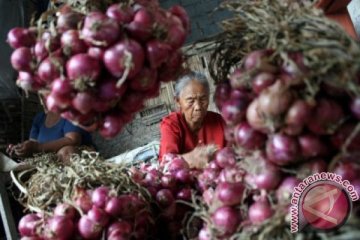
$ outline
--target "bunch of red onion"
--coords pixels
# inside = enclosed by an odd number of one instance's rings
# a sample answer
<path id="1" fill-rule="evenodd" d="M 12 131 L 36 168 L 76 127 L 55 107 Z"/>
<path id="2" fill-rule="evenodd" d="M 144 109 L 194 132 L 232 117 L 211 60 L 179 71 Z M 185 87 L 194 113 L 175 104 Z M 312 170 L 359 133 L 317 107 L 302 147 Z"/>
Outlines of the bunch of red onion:
<path id="1" fill-rule="evenodd" d="M 148 164 L 144 164 L 138 168 L 132 168 L 131 171 L 133 180 L 148 189 L 153 198 L 156 205 L 154 208 L 157 216 L 158 234 L 161 239 L 173 239 L 180 235 L 183 228 L 184 227 L 182 223 L 186 214 L 194 210 L 186 203 L 192 203 L 192 195 L 197 190 L 195 189 L 197 171 L 193 169 L 190 169 L 188 163 L 182 158 L 173 154 L 165 154 L 160 166 L 152 166 Z"/>
<path id="2" fill-rule="evenodd" d="M 31 237 L 35 239 L 101 239 L 103 235 L 108 239 L 144 239 L 150 236 L 154 233 L 153 224 L 153 217 L 150 209 L 150 205 L 138 193 L 118 194 L 113 190 L 105 186 L 101 186 L 93 190 L 89 191 L 82 188 L 76 188 L 72 203 L 59 203 L 54 209 L 50 216 L 37 214 L 27 214 L 20 220 L 18 228 L 22 237 Z"/>
<path id="3" fill-rule="evenodd" d="M 227 238 L 247 227 L 268 223 L 275 212 L 288 214 L 290 199 L 295 187 L 306 177 L 318 172 L 331 171 L 352 182 L 359 183 L 359 178 L 356 174 L 360 168 L 358 159 L 360 152 L 360 98 L 350 94 L 340 86 L 332 86 L 328 80 L 313 82 L 307 78 L 309 72 L 301 52 L 289 53 L 274 61 L 274 51 L 269 49 L 251 52 L 243 60 L 242 65 L 233 71 L 228 80 L 218 85 L 215 94 L 215 102 L 227 124 L 226 137 L 230 145 L 234 147 L 236 155 L 228 157 L 229 148 L 220 151 L 214 161 L 210 162 L 198 179 L 207 213 L 211 220 L 205 224 L 199 234 L 199 239 Z M 224 162 L 219 159 L 219 154 L 226 156 Z M 359 84 L 354 80 L 353 84 Z"/>
<path id="4" fill-rule="evenodd" d="M 65 118 L 90 130 L 98 129 L 103 137 L 110 138 L 118 134 L 124 125 L 131 120 L 136 112 L 143 108 L 144 101 L 148 98 L 158 96 L 161 82 L 171 81 L 179 73 L 183 60 L 183 56 L 180 49 L 184 43 L 190 27 L 189 18 L 185 10 L 181 6 L 176 5 L 167 10 L 161 8 L 156 0 L 146 1 L 138 1 L 130 3 L 120 3 L 109 6 L 105 12 L 96 11 L 85 14 L 74 11 L 68 6 L 64 6 L 58 11 L 55 29 L 38 31 L 34 28 L 14 28 L 9 31 L 7 41 L 14 50 L 11 56 L 12 67 L 19 72 L 17 85 L 26 91 L 37 91 L 45 94 L 45 101 L 47 108 L 51 111 L 59 112 Z"/>

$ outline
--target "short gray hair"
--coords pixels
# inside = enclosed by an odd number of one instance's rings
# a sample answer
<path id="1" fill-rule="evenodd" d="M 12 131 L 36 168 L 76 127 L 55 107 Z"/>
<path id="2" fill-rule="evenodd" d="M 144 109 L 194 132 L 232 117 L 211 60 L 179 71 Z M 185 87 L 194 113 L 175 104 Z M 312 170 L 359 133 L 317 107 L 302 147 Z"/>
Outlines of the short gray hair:
<path id="1" fill-rule="evenodd" d="M 210 90 L 209 83 L 205 75 L 199 72 L 196 72 L 192 71 L 182 76 L 176 81 L 175 88 L 175 97 L 178 99 L 182 91 L 191 81 L 195 81 L 203 85 L 209 94 L 210 92 Z"/>

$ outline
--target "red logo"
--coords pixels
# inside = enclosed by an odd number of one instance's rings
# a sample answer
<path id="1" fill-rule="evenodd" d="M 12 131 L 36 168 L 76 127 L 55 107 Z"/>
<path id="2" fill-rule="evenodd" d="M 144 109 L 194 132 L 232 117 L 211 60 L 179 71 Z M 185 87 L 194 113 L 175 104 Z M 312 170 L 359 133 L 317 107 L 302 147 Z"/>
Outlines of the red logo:
<path id="1" fill-rule="evenodd" d="M 309 224 L 315 228 L 325 230 L 329 230 L 340 226 L 346 221 L 351 209 L 350 200 L 348 196 L 344 190 L 336 185 L 326 182 L 316 184 L 306 192 L 302 200 L 301 204 L 303 215 L 305 219 Z"/>

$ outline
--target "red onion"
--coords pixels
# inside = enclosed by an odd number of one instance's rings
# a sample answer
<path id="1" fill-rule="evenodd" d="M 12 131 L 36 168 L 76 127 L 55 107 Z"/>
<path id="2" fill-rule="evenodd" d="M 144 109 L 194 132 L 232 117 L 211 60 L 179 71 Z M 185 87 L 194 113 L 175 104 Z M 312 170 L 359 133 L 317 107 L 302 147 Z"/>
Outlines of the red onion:
<path id="1" fill-rule="evenodd" d="M 114 100 L 121 97 L 125 92 L 127 88 L 127 84 L 123 84 L 119 87 L 116 86 L 117 82 L 114 78 L 109 78 L 107 79 L 103 79 L 98 85 L 98 97 L 103 100 L 108 101 Z"/>
<path id="2" fill-rule="evenodd" d="M 359 120 L 360 120 L 360 97 L 357 97 L 353 99 L 350 106 L 351 111 L 354 116 Z"/>
<path id="3" fill-rule="evenodd" d="M 266 135 L 260 132 L 255 130 L 246 122 L 242 122 L 237 125 L 236 126 L 234 130 L 235 132 L 234 137 L 235 135 L 235 141 L 237 145 L 246 149 L 251 150 L 257 149 L 262 147 L 265 143 L 266 139 Z"/>
<path id="4" fill-rule="evenodd" d="M 226 182 L 233 183 L 240 182 L 243 180 L 246 173 L 245 170 L 236 165 L 235 166 L 229 167 L 224 168 L 220 173 L 217 180 L 220 182 Z"/>
<path id="5" fill-rule="evenodd" d="M 222 168 L 215 162 L 217 161 L 210 161 L 207 166 L 208 168 L 213 169 L 217 171 L 220 171 Z"/>
<path id="6" fill-rule="evenodd" d="M 295 77 L 301 76 L 303 73 L 307 72 L 307 68 L 304 63 L 304 57 L 302 53 L 300 52 L 289 52 L 291 53 L 287 53 L 287 57 L 293 62 L 284 62 L 282 68 L 283 71 L 288 74 Z M 300 82 L 298 81 L 292 83 L 297 84 Z"/>
<path id="7" fill-rule="evenodd" d="M 175 200 L 173 195 L 170 190 L 166 189 L 162 189 L 157 192 L 156 197 L 157 202 L 163 207 L 167 207 L 171 205 L 174 201 Z"/>
<path id="8" fill-rule="evenodd" d="M 79 23 L 81 23 L 82 22 L 84 17 L 82 14 L 69 9 L 67 10 L 62 12 L 57 18 L 57 26 L 56 26 L 59 33 L 63 33 L 71 29 L 78 29 Z"/>
<path id="9" fill-rule="evenodd" d="M 326 145 L 318 136 L 310 134 L 305 134 L 300 136 L 299 135 L 298 139 L 301 151 L 303 157 L 307 158 L 311 157 L 324 156 L 328 154 L 328 148 Z"/>
<path id="10" fill-rule="evenodd" d="M 74 80 L 81 79 L 85 81 L 95 81 L 99 75 L 100 73 L 101 67 L 99 61 L 93 58 L 86 54 L 82 53 L 73 56 L 67 61 L 66 66 L 67 76 L 68 76 L 70 80 Z"/>
<path id="11" fill-rule="evenodd" d="M 144 97 L 142 92 L 134 91 L 127 91 L 121 99 L 121 101 L 119 104 L 119 108 L 123 111 L 127 113 L 134 113 L 138 111 L 143 108 L 144 101 Z"/>
<path id="12" fill-rule="evenodd" d="M 241 203 L 243 198 L 243 193 L 245 189 L 244 185 L 243 184 L 239 182 L 235 183 L 231 183 L 223 182 L 218 184 L 215 190 L 216 197 L 223 205 L 221 206 L 233 206 L 237 205 Z"/>
<path id="13" fill-rule="evenodd" d="M 38 73 L 39 77 L 43 82 L 48 83 L 49 83 L 56 79 L 60 77 L 61 71 L 63 64 L 63 59 L 59 57 L 49 57 L 47 58 L 41 62 L 38 68 Z"/>
<path id="14" fill-rule="evenodd" d="M 89 49 L 88 48 L 83 40 L 80 38 L 79 33 L 77 30 L 69 30 L 65 32 L 64 32 L 61 37 L 61 44 L 63 52 L 68 56 L 74 55 L 79 53 L 83 53 L 87 51 Z"/>
<path id="15" fill-rule="evenodd" d="M 304 177 L 304 178 L 315 173 L 327 172 L 327 166 L 328 164 L 322 159 L 321 158 L 319 159 L 315 158 L 317 159 L 312 159 L 305 163 L 301 165 L 298 169 L 297 175 L 300 176 Z"/>
<path id="16" fill-rule="evenodd" d="M 84 26 L 82 30 L 82 34 L 84 41 L 90 45 L 106 47 L 112 44 L 121 37 L 121 32 L 117 23 L 114 19 L 108 17 L 104 14 L 100 12 L 91 12 L 86 15 L 86 17 L 84 22 Z"/>
<path id="17" fill-rule="evenodd" d="M 241 99 L 231 99 L 225 102 L 224 103 L 221 109 L 221 114 L 226 122 L 226 123 L 230 125 L 234 125 L 238 123 L 243 120 L 246 114 L 246 110 L 248 106 L 249 101 L 245 98 Z"/>
<path id="18" fill-rule="evenodd" d="M 256 224 L 260 224 L 271 217 L 274 213 L 274 212 L 269 203 L 267 199 L 261 199 L 252 204 L 249 209 L 249 218 L 252 223 Z"/>
<path id="19" fill-rule="evenodd" d="M 356 179 L 358 175 L 359 167 L 354 164 L 355 163 L 349 162 L 341 162 L 337 164 L 335 168 L 332 172 L 342 177 L 342 180 L 347 180 L 351 182 L 352 180 Z"/>
<path id="20" fill-rule="evenodd" d="M 163 188 L 167 188 L 171 189 L 175 188 L 176 184 L 176 181 L 173 175 L 168 174 L 161 176 L 161 185 Z"/>
<path id="21" fill-rule="evenodd" d="M 157 71 L 154 69 L 150 69 L 146 67 L 143 67 L 139 73 L 132 79 L 130 81 L 130 87 L 135 90 L 138 91 L 146 91 L 150 89 L 156 84 L 157 78 Z"/>
<path id="22" fill-rule="evenodd" d="M 98 47 L 91 46 L 93 47 L 89 47 L 87 51 L 87 54 L 91 57 L 100 61 L 104 60 L 103 59 L 104 54 L 105 50 L 105 49 Z"/>
<path id="23" fill-rule="evenodd" d="M 356 125 L 352 123 L 346 123 L 341 126 L 338 129 L 335 133 L 335 134 L 331 136 L 331 141 L 334 146 L 339 150 L 344 147 L 344 145 L 349 137 L 354 131 Z M 346 151 L 351 152 L 358 152 L 360 148 L 360 133 L 357 133 L 352 139 L 349 143 L 346 149 Z"/>
<path id="24" fill-rule="evenodd" d="M 301 180 L 295 177 L 289 176 L 291 177 L 286 177 L 281 183 L 277 189 L 276 192 L 277 201 L 280 203 L 284 203 L 289 204 L 291 199 L 291 195 L 292 195 L 294 191 L 294 187 L 296 187 L 300 184 Z"/>
<path id="25" fill-rule="evenodd" d="M 243 79 L 242 79 L 244 75 L 244 71 L 243 70 L 238 68 L 239 69 L 235 69 L 235 71 L 229 76 L 230 84 L 233 90 L 234 89 L 244 89 L 246 85 L 246 84 Z"/>
<path id="26" fill-rule="evenodd" d="M 177 192 L 176 199 L 178 199 L 186 201 L 191 201 L 191 196 L 192 196 L 191 192 L 191 188 L 183 188 L 181 189 Z"/>
<path id="27" fill-rule="evenodd" d="M 314 133 L 319 135 L 330 134 L 334 133 L 337 127 L 344 117 L 344 113 L 342 107 L 336 102 L 330 99 L 325 99 L 323 98 L 318 101 L 313 114 L 309 121 L 307 125 L 310 130 Z"/>
<path id="28" fill-rule="evenodd" d="M 176 213 L 177 210 L 175 201 L 174 201 L 168 206 L 164 206 L 161 210 L 161 214 L 160 216 L 167 221 L 171 220 L 172 221 L 174 220 Z"/>
<path id="29" fill-rule="evenodd" d="M 162 173 L 159 171 L 155 170 L 151 170 L 145 174 L 145 176 L 143 180 L 143 184 L 146 186 L 151 186 L 156 188 L 160 187 L 161 183 L 160 177 L 161 179 Z"/>
<path id="30" fill-rule="evenodd" d="M 102 209 L 94 205 L 93 205 L 91 209 L 88 211 L 87 215 L 89 218 L 91 220 L 98 224 L 99 224 L 104 227 L 109 223 L 109 215 Z"/>
<path id="31" fill-rule="evenodd" d="M 108 17 L 113 19 L 116 20 L 117 23 L 121 25 L 122 24 L 130 23 L 133 19 L 134 17 L 134 13 L 133 9 L 129 6 L 125 4 L 120 3 L 118 4 L 114 4 L 108 7 L 106 14 Z"/>
<path id="32" fill-rule="evenodd" d="M 190 19 L 186 11 L 182 6 L 178 5 L 172 5 L 174 6 L 170 7 L 168 11 L 175 15 L 176 16 L 181 20 L 183 26 L 187 33 L 188 32 L 190 31 Z"/>
<path id="33" fill-rule="evenodd" d="M 181 21 L 177 16 L 173 15 L 168 18 L 169 24 L 170 25 L 168 29 L 167 37 L 165 40 L 165 42 L 169 44 L 173 49 L 177 49 L 181 47 L 185 42 L 187 34 L 187 33 L 183 26 Z"/>
<path id="34" fill-rule="evenodd" d="M 212 169 L 208 168 L 205 168 L 203 172 L 203 173 L 198 176 L 198 183 L 201 190 L 204 190 L 208 188 L 214 184 L 219 174 L 219 171 L 217 170 Z"/>
<path id="35" fill-rule="evenodd" d="M 175 178 L 179 183 L 188 184 L 192 182 L 192 177 L 189 170 L 187 169 L 181 169 L 175 172 Z"/>
<path id="36" fill-rule="evenodd" d="M 66 203 L 61 203 L 56 206 L 54 210 L 54 215 L 57 216 L 62 216 L 66 217 L 70 219 L 74 219 L 77 214 L 77 211 L 73 206 Z"/>
<path id="37" fill-rule="evenodd" d="M 31 46 L 35 45 L 36 39 L 36 35 L 30 30 L 25 28 L 15 27 L 17 28 L 13 28 L 8 32 L 7 37 L 7 41 L 12 48 L 16 49 L 22 47 L 33 47 Z"/>
<path id="38" fill-rule="evenodd" d="M 41 81 L 40 80 L 37 76 L 32 76 L 31 73 L 27 72 L 22 72 L 20 71 L 16 82 L 17 86 L 21 88 L 25 91 L 29 91 L 38 90 L 42 85 Z"/>
<path id="39" fill-rule="evenodd" d="M 250 126 L 254 128 L 254 129 L 264 133 L 268 133 L 269 131 L 266 123 L 266 119 L 261 114 L 259 108 L 259 102 L 257 98 L 256 100 L 252 101 L 248 107 L 246 113 L 246 118 Z"/>
<path id="40" fill-rule="evenodd" d="M 84 213 L 86 213 L 91 209 L 92 205 L 91 197 L 88 194 L 85 190 L 86 189 L 78 188 L 77 187 L 75 194 L 73 198 L 75 205 L 81 209 Z"/>
<path id="41" fill-rule="evenodd" d="M 129 23 L 126 27 L 127 30 L 130 35 L 131 36 L 137 40 L 141 41 L 142 42 L 146 42 L 151 36 L 153 28 L 154 22 L 154 18 L 152 14 L 149 10 L 145 8 L 140 8 L 135 14 L 133 21 Z"/>
<path id="42" fill-rule="evenodd" d="M 69 79 L 65 78 L 57 78 L 52 82 L 51 91 L 53 93 L 57 95 L 67 95 L 71 93 L 73 89 L 73 88 L 70 83 Z"/>
<path id="43" fill-rule="evenodd" d="M 36 214 L 27 214 L 21 218 L 18 225 L 18 229 L 22 237 L 23 236 L 29 236 L 27 237 L 36 236 L 37 234 L 37 229 L 41 224 L 41 218 Z"/>
<path id="44" fill-rule="evenodd" d="M 205 227 L 203 227 L 200 231 L 198 235 L 198 239 L 201 240 L 209 240 L 213 239 L 210 231 L 209 228 Z"/>
<path id="45" fill-rule="evenodd" d="M 214 95 L 214 100 L 216 105 L 218 109 L 221 109 L 224 103 L 228 100 L 228 96 L 230 95 L 231 89 L 230 85 L 227 83 L 221 83 L 216 86 L 216 87 Z"/>
<path id="46" fill-rule="evenodd" d="M 216 228 L 225 234 L 231 234 L 235 232 L 241 220 L 240 211 L 237 210 L 230 207 L 224 206 L 226 207 L 221 207 L 216 210 L 212 215 L 211 218 Z"/>
<path id="47" fill-rule="evenodd" d="M 83 237 L 85 239 L 97 239 L 101 237 L 102 231 L 103 229 L 101 225 L 99 224 L 98 224 L 89 218 L 89 217 L 85 215 L 81 217 L 78 223 L 78 230 L 82 238 Z"/>
<path id="48" fill-rule="evenodd" d="M 253 78 L 252 83 L 252 90 L 257 94 L 259 94 L 265 89 L 272 85 L 275 81 L 275 75 L 269 72 L 260 72 Z"/>
<path id="49" fill-rule="evenodd" d="M 292 93 L 288 90 L 287 86 L 280 81 L 276 81 L 275 83 L 263 91 L 261 93 L 258 98 L 258 105 L 259 111 L 267 117 L 271 118 L 275 118 L 287 111 L 291 104 L 293 99 Z"/>
<path id="50" fill-rule="evenodd" d="M 120 132 L 124 125 L 122 119 L 120 115 L 116 114 L 109 114 L 105 116 L 101 126 L 100 127 L 100 135 L 106 139 L 109 139 L 114 137 Z"/>
<path id="51" fill-rule="evenodd" d="M 184 61 L 183 55 L 181 51 L 177 50 L 170 53 L 170 55 L 165 63 L 162 64 L 158 70 L 158 81 L 165 82 L 169 82 L 173 80 L 174 80 L 175 76 L 179 75 L 182 71 L 183 70 L 182 65 Z"/>
<path id="52" fill-rule="evenodd" d="M 134 77 L 142 69 L 145 57 L 144 52 L 140 44 L 134 40 L 129 39 L 125 40 L 122 40 L 106 50 L 104 54 L 104 63 L 106 67 L 111 74 L 116 77 L 121 77 L 126 72 L 126 68 L 129 71 L 127 77 L 130 78 Z"/>
<path id="53" fill-rule="evenodd" d="M 252 69 L 257 68 L 261 70 L 272 70 L 270 69 L 263 69 L 264 67 L 263 61 L 269 56 L 273 53 L 273 50 L 267 49 L 265 50 L 260 50 L 254 51 L 248 54 L 245 58 L 244 64 L 244 68 L 247 70 L 251 70 Z"/>
<path id="54" fill-rule="evenodd" d="M 150 67 L 154 69 L 159 67 L 162 63 L 166 62 L 170 55 L 171 47 L 167 44 L 163 42 L 161 42 L 157 40 L 152 40 L 147 43 L 146 48 L 146 55 L 150 65 Z"/>
<path id="55" fill-rule="evenodd" d="M 253 184 L 259 189 L 271 190 L 276 188 L 280 182 L 281 180 L 281 173 L 279 168 L 263 159 L 258 163 L 253 163 L 256 164 L 256 169 L 254 173 L 250 178 L 252 181 L 248 184 Z"/>
<path id="56" fill-rule="evenodd" d="M 359 178 L 354 180 L 350 183 L 353 185 L 355 192 L 357 192 L 358 196 L 360 196 L 360 180 Z"/>
<path id="57" fill-rule="evenodd" d="M 74 230 L 74 225 L 71 219 L 67 218 L 63 216 L 55 216 L 49 219 L 48 219 L 45 230 L 45 235 L 46 239 L 70 239 L 73 235 L 75 228 Z"/>
<path id="58" fill-rule="evenodd" d="M 96 188 L 93 192 L 91 198 L 94 205 L 100 208 L 104 208 L 106 203 L 110 196 L 110 190 L 109 188 L 105 186 L 103 186 Z"/>
<path id="59" fill-rule="evenodd" d="M 119 220 L 114 222 L 107 228 L 107 236 L 109 236 L 114 232 L 119 232 L 123 234 L 130 235 L 132 232 L 133 231 L 132 226 L 129 222 L 123 220 Z"/>
<path id="60" fill-rule="evenodd" d="M 268 141 L 266 147 L 266 151 L 267 157 L 270 161 L 280 166 L 288 165 L 290 163 L 295 162 L 299 158 L 300 150 L 299 144 L 296 138 L 285 135 L 285 134 L 278 133 L 273 135 L 268 139 Z"/>
<path id="61" fill-rule="evenodd" d="M 190 168 L 188 164 L 183 158 L 179 157 L 176 157 L 169 163 L 168 170 L 170 173 L 174 173 L 178 171 L 179 170 L 184 169 L 188 169 Z"/>
<path id="62" fill-rule="evenodd" d="M 111 197 L 107 202 L 105 208 L 105 212 L 109 214 L 114 217 L 118 217 L 122 214 L 123 206 L 123 199 L 118 197 Z"/>
<path id="63" fill-rule="evenodd" d="M 34 66 L 33 60 L 33 56 L 31 52 L 30 48 L 24 47 L 20 47 L 13 51 L 13 52 L 11 55 L 11 63 L 14 69 L 15 69 L 18 71 L 26 71 L 30 72 L 33 70 Z"/>
<path id="64" fill-rule="evenodd" d="M 34 52 L 36 57 L 38 61 L 41 61 L 50 55 L 48 54 L 54 52 L 60 48 L 60 40 L 58 36 L 55 36 L 57 37 L 51 35 L 50 32 L 44 32 L 42 35 L 41 39 L 37 41 L 36 45 L 35 43 Z"/>
<path id="65" fill-rule="evenodd" d="M 303 126 L 303 125 L 307 124 L 308 120 L 311 118 L 312 108 L 305 100 L 299 99 L 294 102 L 290 107 L 286 114 L 285 120 L 286 124 L 293 125 L 299 125 Z"/>
<path id="66" fill-rule="evenodd" d="M 93 106 L 93 105 L 96 101 L 96 99 L 94 95 L 89 91 L 84 91 L 86 92 L 78 92 L 72 100 L 72 106 L 78 111 L 83 114 L 87 114 L 88 113 L 92 110 Z"/>
<path id="67" fill-rule="evenodd" d="M 223 168 L 227 167 L 231 167 L 235 165 L 236 163 L 236 157 L 235 153 L 233 149 L 229 147 L 225 147 L 217 152 L 215 156 L 215 160 L 218 166 L 222 167 Z"/>

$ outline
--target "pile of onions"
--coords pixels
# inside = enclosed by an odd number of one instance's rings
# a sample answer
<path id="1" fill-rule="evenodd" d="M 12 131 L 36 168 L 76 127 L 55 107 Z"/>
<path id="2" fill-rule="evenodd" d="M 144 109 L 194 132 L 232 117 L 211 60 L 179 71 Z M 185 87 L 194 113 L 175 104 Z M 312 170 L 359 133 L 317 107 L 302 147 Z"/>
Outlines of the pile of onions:
<path id="1" fill-rule="evenodd" d="M 146 237 L 154 235 L 153 217 L 149 203 L 137 193 L 129 193 L 117 194 L 115 190 L 105 186 L 101 186 L 91 191 L 81 188 L 77 188 L 73 196 L 73 201 L 68 203 L 59 203 L 50 214 L 50 216 L 30 213 L 26 215 L 20 220 L 18 228 L 21 236 L 25 238 L 44 239 L 101 239 L 103 235 L 108 239 L 145 239 Z M 85 210 L 84 206 L 88 206 Z"/>
<path id="2" fill-rule="evenodd" d="M 161 82 L 167 82 L 173 80 L 182 68 L 183 56 L 180 49 L 189 33 L 189 17 L 182 6 L 176 5 L 167 10 L 161 8 L 157 0 L 145 1 L 138 0 L 120 3 L 109 6 L 105 12 L 95 11 L 84 14 L 77 12 L 67 5 L 60 7 L 55 24 L 55 31 L 46 30 L 39 33 L 34 28 L 14 28 L 9 31 L 7 41 L 14 50 L 11 56 L 11 64 L 19 73 L 17 81 L 17 85 L 27 92 L 32 91 L 45 93 L 46 105 L 49 110 L 60 113 L 65 118 L 89 130 L 98 130 L 104 138 L 111 138 L 117 135 L 126 123 L 132 119 L 135 113 L 142 109 L 146 99 L 158 96 Z"/>
<path id="3" fill-rule="evenodd" d="M 196 181 L 197 171 L 190 169 L 188 163 L 181 157 L 174 154 L 165 154 L 160 166 L 154 166 L 147 164 L 140 165 L 140 168 L 131 168 L 131 175 L 134 181 L 147 188 L 155 201 L 156 205 L 157 224 L 160 226 L 157 230 L 159 231 L 159 236 L 164 239 L 174 239 L 180 236 L 182 228 L 185 227 L 181 224 L 184 220 L 186 214 L 194 210 L 187 205 L 182 203 L 184 201 L 190 203 L 192 202 L 192 194 L 194 194 L 196 190 Z"/>

